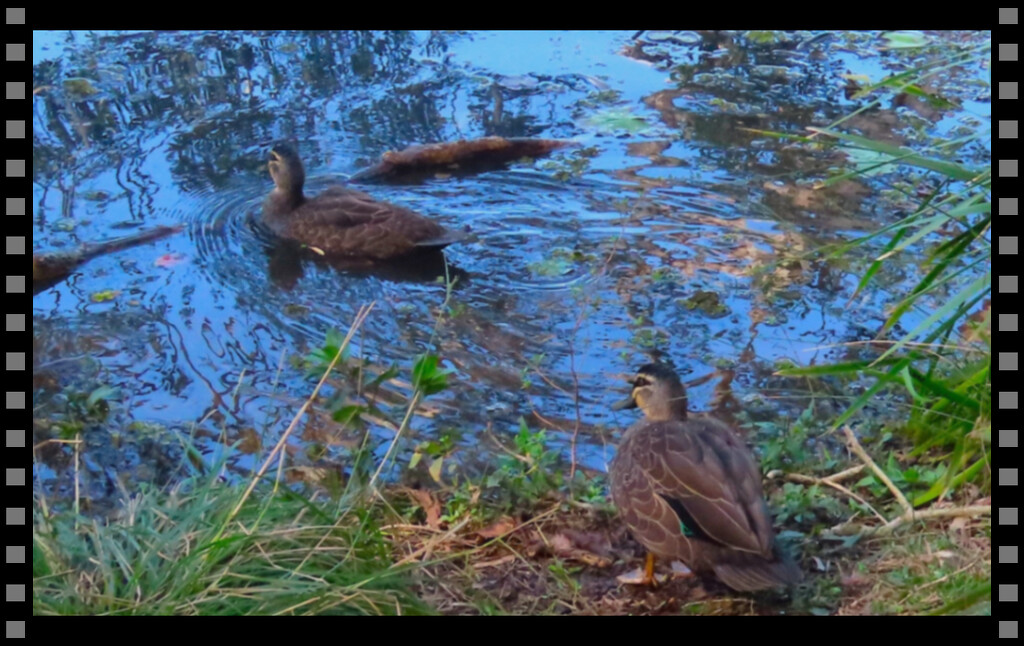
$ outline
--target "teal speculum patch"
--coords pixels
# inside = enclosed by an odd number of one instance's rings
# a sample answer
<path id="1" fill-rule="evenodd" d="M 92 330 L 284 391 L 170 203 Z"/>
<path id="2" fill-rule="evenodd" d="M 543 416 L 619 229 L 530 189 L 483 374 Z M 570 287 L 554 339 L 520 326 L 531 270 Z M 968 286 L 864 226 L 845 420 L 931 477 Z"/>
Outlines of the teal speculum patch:
<path id="1" fill-rule="evenodd" d="M 684 522 L 680 522 L 680 526 L 681 532 L 684 536 L 691 537 L 695 536 L 695 533 L 689 528 L 688 528 Z"/>

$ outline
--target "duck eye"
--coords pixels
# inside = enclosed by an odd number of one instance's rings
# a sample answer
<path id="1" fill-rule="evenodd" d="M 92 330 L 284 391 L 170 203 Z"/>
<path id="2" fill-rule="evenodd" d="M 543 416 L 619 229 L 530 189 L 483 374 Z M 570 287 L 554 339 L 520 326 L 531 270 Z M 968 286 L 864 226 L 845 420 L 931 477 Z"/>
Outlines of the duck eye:
<path id="1" fill-rule="evenodd" d="M 635 380 L 633 385 L 636 387 L 646 386 L 650 385 L 650 381 L 647 377 L 642 375 L 638 375 Z"/>

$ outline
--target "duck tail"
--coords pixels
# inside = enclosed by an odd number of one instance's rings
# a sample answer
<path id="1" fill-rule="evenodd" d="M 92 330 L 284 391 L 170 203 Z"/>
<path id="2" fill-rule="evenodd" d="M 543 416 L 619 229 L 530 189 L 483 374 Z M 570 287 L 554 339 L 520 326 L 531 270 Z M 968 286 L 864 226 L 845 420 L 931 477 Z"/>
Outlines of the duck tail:
<path id="1" fill-rule="evenodd" d="M 431 249 L 441 249 L 455 243 L 466 241 L 471 237 L 469 233 L 465 231 L 455 230 L 446 230 L 443 234 L 416 242 L 415 246 L 420 249 L 426 250 Z"/>
<path id="2" fill-rule="evenodd" d="M 720 580 L 735 590 L 742 592 L 760 590 L 774 587 L 795 585 L 803 580 L 803 574 L 796 562 L 776 549 L 776 560 L 768 561 L 759 559 L 746 562 L 725 563 L 715 565 L 714 571 Z"/>

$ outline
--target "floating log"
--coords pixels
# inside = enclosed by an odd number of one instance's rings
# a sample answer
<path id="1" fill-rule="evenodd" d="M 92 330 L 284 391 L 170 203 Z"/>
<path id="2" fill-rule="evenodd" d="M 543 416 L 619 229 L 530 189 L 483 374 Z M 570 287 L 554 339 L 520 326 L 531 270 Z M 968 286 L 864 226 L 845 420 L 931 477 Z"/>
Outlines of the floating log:
<path id="1" fill-rule="evenodd" d="M 511 138 L 492 136 L 478 139 L 410 146 L 402 151 L 389 151 L 383 154 L 380 162 L 355 174 L 350 181 L 360 182 L 384 181 L 412 175 L 425 175 L 441 172 L 465 174 L 504 167 L 508 163 L 519 159 L 540 157 L 562 148 L 579 145 L 572 141 L 547 139 Z"/>
<path id="2" fill-rule="evenodd" d="M 86 243 L 71 251 L 53 252 L 33 255 L 33 291 L 34 295 L 62 281 L 81 265 L 99 256 L 156 240 L 181 231 L 181 226 L 161 226 L 129 236 L 96 243 Z"/>

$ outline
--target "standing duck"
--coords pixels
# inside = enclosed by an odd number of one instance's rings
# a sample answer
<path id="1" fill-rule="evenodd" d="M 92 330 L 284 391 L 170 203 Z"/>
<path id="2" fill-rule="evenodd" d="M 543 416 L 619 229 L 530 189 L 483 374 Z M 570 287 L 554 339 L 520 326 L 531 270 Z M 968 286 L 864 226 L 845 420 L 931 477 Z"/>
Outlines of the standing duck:
<path id="1" fill-rule="evenodd" d="M 337 185 L 310 199 L 303 195 L 305 176 L 303 165 L 296 151 L 290 146 L 280 144 L 271 149 L 268 169 L 276 187 L 265 200 L 263 210 L 263 223 L 277 236 L 304 244 L 329 256 L 343 256 L 382 260 L 398 257 L 417 251 L 438 250 L 465 237 L 463 233 L 450 230 L 407 208 L 374 199 L 365 193 Z"/>
<path id="2" fill-rule="evenodd" d="M 681 561 L 696 573 L 711 573 L 736 591 L 750 591 L 798 583 L 802 578 L 801 570 L 778 549 L 757 465 L 749 450 L 727 424 L 711 418 L 688 418 L 686 391 L 675 372 L 660 363 L 641 366 L 632 383 L 631 397 L 613 406 L 616 410 L 639 407 L 647 417 L 626 430 L 609 469 L 612 499 L 631 532 L 648 550 L 643 583 L 653 584 L 654 557 Z"/>

